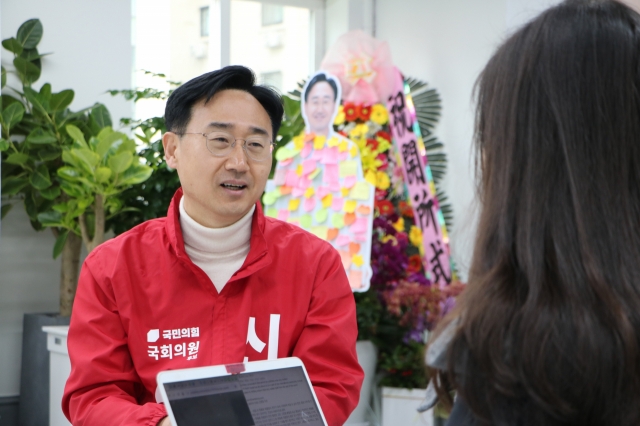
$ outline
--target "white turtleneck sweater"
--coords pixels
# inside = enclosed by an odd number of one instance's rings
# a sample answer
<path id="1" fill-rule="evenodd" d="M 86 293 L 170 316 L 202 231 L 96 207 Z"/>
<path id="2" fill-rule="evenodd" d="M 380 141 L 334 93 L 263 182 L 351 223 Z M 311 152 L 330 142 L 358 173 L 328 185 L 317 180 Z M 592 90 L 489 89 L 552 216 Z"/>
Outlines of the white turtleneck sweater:
<path id="1" fill-rule="evenodd" d="M 209 228 L 199 224 L 189 216 L 184 208 L 184 198 L 182 198 L 179 205 L 180 215 L 180 221 L 186 252 L 192 261 L 206 273 L 219 293 L 220 293 L 230 278 L 243 264 L 250 250 L 251 225 L 255 206 L 244 216 L 234 224 L 223 228 Z"/>

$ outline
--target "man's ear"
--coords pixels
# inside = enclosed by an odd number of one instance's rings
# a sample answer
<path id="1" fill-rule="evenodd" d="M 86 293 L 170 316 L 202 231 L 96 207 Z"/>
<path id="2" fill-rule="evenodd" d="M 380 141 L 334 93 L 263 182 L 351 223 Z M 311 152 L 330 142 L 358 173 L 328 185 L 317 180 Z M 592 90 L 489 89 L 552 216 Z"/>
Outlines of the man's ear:
<path id="1" fill-rule="evenodd" d="M 165 154 L 165 158 L 168 166 L 173 169 L 176 169 L 178 164 L 180 137 L 176 134 L 172 132 L 167 132 L 162 136 L 162 141 Z"/>

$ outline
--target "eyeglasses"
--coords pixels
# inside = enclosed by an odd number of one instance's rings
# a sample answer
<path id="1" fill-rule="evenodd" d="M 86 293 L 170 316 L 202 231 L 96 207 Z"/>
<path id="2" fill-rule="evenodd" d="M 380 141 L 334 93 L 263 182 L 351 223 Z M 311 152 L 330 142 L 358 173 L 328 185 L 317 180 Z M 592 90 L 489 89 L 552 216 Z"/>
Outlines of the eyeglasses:
<path id="1" fill-rule="evenodd" d="M 230 134 L 222 132 L 201 133 L 185 132 L 179 135 L 189 134 L 202 135 L 205 139 L 207 148 L 215 157 L 224 157 L 230 154 L 232 150 L 236 145 L 236 141 L 240 140 L 244 142 L 241 146 L 249 159 L 259 162 L 265 161 L 271 158 L 275 143 L 266 136 L 257 135 L 248 137 L 247 139 L 237 139 Z"/>

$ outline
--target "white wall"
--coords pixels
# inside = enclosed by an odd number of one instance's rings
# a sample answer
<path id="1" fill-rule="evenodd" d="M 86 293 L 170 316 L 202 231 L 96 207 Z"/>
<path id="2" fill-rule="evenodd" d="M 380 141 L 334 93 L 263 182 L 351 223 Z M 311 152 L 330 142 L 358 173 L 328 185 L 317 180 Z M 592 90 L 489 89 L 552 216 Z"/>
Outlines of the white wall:
<path id="1" fill-rule="evenodd" d="M 104 93 L 108 89 L 130 88 L 132 75 L 131 22 L 131 0 L 0 0 L 0 26 L 2 39 L 14 36 L 21 23 L 30 18 L 39 18 L 43 23 L 44 35 L 39 47 L 40 52 L 52 52 L 43 61 L 43 74 L 36 87 L 50 81 L 55 92 L 69 88 L 75 90 L 75 98 L 71 108 L 77 110 L 91 105 L 98 101 L 104 103 L 109 109 L 116 125 L 121 117 L 132 117 L 132 104 Z M 19 203 L 2 222 L 2 233 L 0 239 L 0 397 L 19 394 L 19 385 L 22 327 L 22 315 L 26 312 L 50 312 L 58 310 L 60 265 L 51 258 L 54 239 L 49 231 L 35 232 L 31 228 L 23 208 Z M 9 67 L 13 55 L 3 50 L 2 64 Z"/>

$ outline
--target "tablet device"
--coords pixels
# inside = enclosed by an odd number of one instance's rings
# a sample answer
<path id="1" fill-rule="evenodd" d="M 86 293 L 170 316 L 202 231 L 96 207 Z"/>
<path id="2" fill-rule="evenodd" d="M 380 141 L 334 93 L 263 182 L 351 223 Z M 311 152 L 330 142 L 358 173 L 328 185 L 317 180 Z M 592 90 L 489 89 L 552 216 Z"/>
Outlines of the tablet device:
<path id="1" fill-rule="evenodd" d="M 298 426 L 327 426 L 327 424 L 302 361 L 298 358 L 291 357 L 273 360 L 165 371 L 159 373 L 157 377 L 158 388 L 173 426 L 277 426 L 281 425 Z"/>

